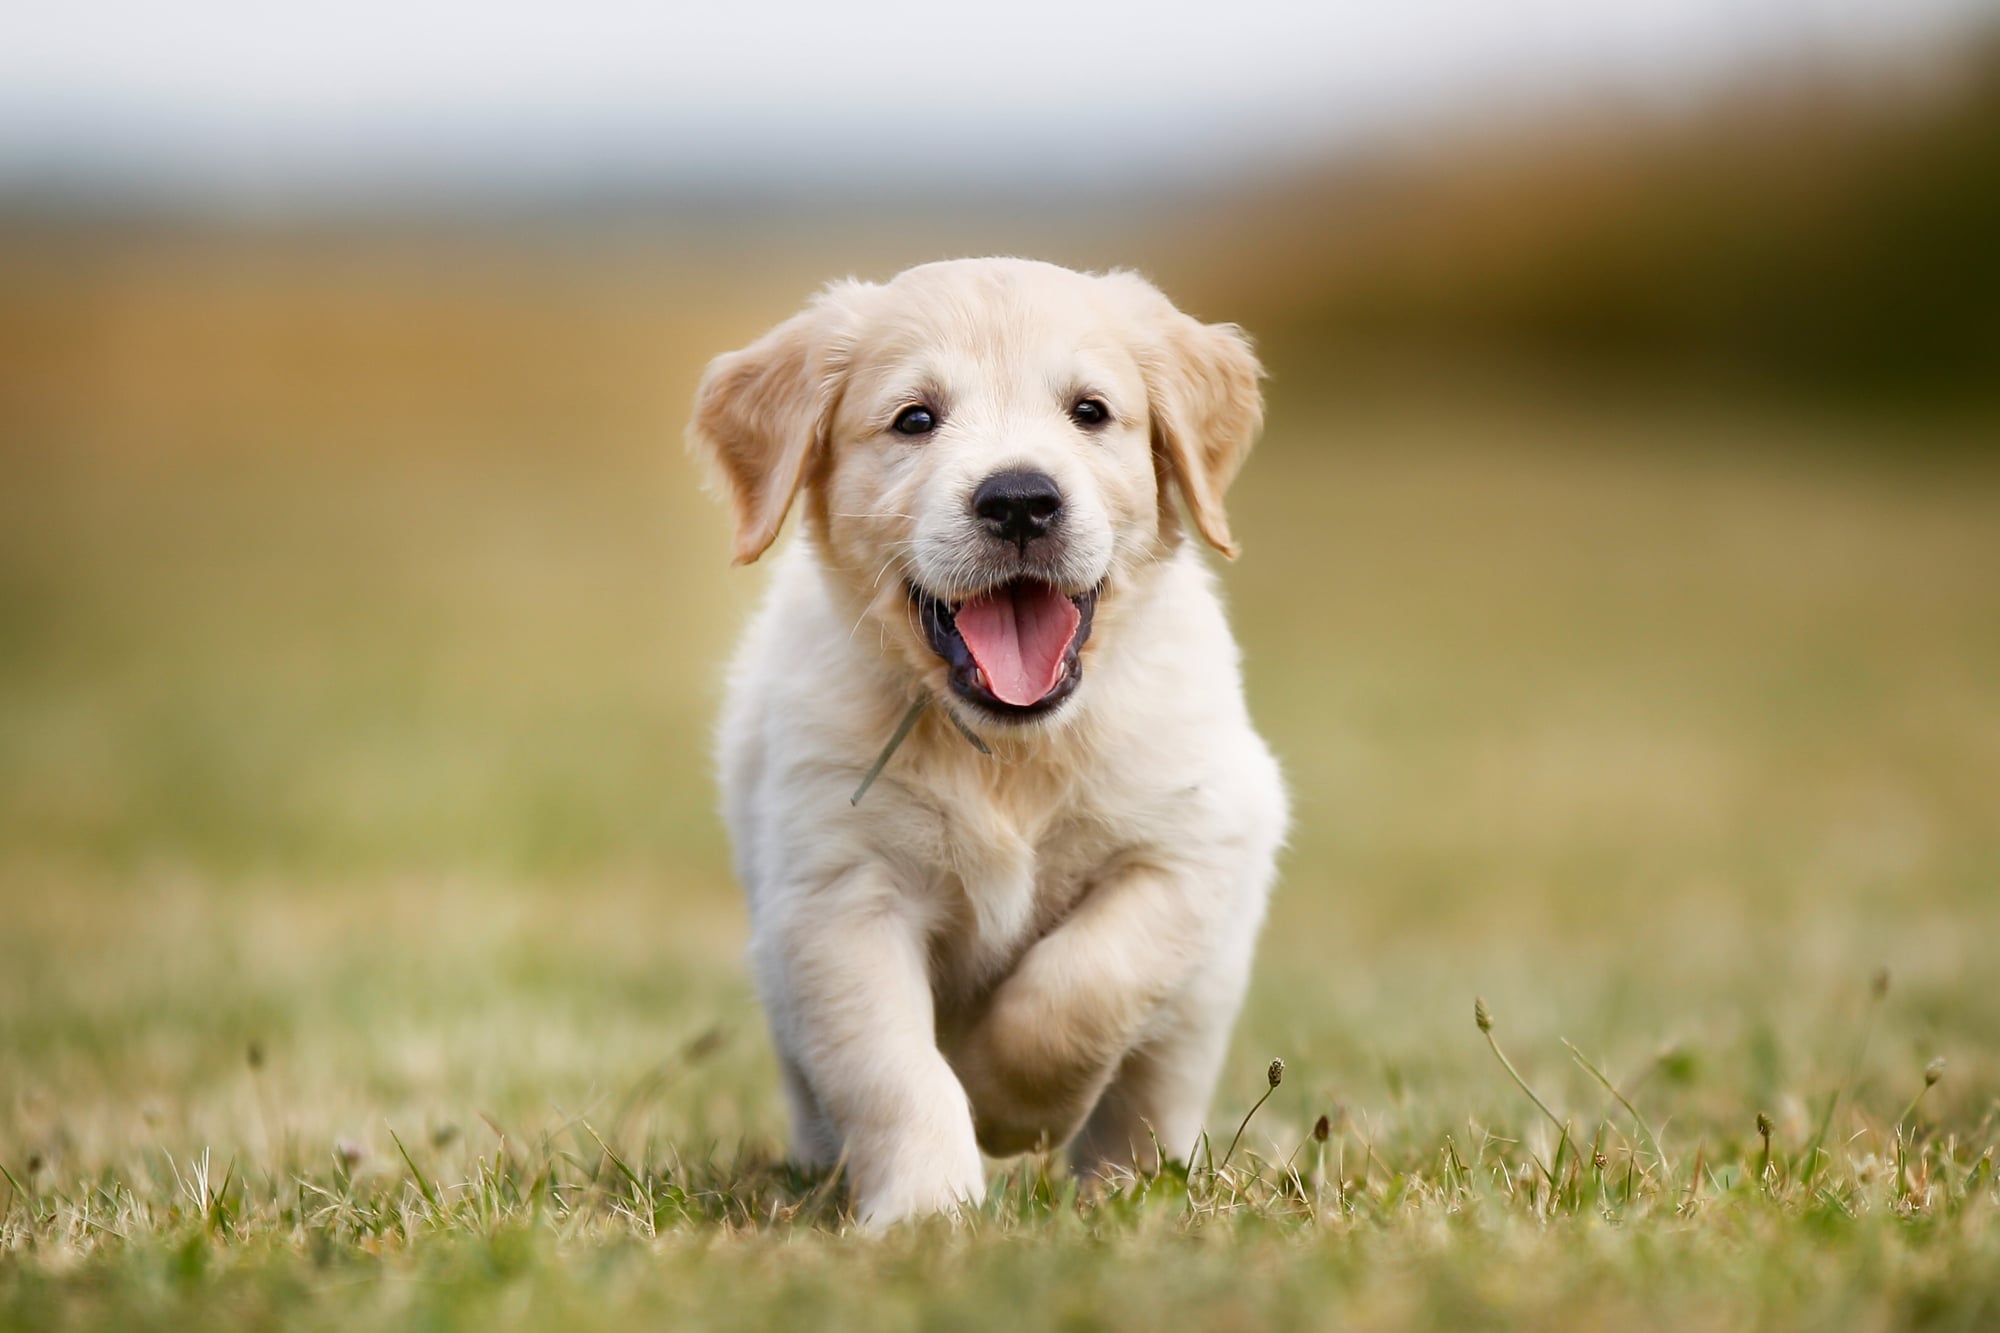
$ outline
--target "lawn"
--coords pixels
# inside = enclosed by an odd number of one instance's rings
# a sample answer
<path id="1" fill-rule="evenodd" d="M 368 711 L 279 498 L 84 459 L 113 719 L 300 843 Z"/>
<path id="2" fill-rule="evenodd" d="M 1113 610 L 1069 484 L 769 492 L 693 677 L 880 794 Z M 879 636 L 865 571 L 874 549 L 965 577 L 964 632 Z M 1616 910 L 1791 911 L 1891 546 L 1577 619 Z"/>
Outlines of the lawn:
<path id="1" fill-rule="evenodd" d="M 745 933 L 705 767 L 720 666 L 760 576 L 727 568 L 725 526 L 673 442 L 700 354 L 739 342 L 770 310 L 667 308 L 657 289 L 608 281 L 588 297 L 530 295 L 532 336 L 490 317 L 472 350 L 387 380 L 336 356 L 375 340 L 317 320 L 315 342 L 273 341 L 255 309 L 228 307 L 193 342 L 260 352 L 246 380 L 154 358 L 173 339 L 135 315 L 78 361 L 99 378 L 12 400 L 0 543 L 0 1327 L 386 1328 L 1227 1326 L 1990 1327 L 2000 1320 L 2000 467 L 1951 446 L 1980 432 L 1644 394 L 1604 400 L 1442 374 L 1342 387 L 1305 362 L 1280 365 L 1269 434 L 1232 501 L 1246 556 L 1226 573 L 1257 716 L 1292 775 L 1299 814 L 1253 990 L 1208 1128 L 1190 1163 L 1083 1198 L 1048 1160 L 1010 1164 L 967 1222 L 856 1235 L 838 1185 L 786 1169 L 775 1071 L 740 956 Z M 379 332 L 365 289 L 316 298 Z"/>

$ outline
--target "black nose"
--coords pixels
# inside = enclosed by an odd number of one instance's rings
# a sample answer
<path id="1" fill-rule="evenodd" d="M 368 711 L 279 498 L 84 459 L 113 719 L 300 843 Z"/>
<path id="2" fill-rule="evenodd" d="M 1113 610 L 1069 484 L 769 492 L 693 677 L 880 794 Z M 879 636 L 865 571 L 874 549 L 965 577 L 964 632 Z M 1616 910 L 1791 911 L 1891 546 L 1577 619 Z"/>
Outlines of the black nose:
<path id="1" fill-rule="evenodd" d="M 1055 480 L 1043 472 L 1009 471 L 991 475 L 976 490 L 972 502 L 974 511 L 993 535 L 1012 542 L 1024 550 L 1029 542 L 1048 533 L 1060 516 L 1063 500 Z"/>

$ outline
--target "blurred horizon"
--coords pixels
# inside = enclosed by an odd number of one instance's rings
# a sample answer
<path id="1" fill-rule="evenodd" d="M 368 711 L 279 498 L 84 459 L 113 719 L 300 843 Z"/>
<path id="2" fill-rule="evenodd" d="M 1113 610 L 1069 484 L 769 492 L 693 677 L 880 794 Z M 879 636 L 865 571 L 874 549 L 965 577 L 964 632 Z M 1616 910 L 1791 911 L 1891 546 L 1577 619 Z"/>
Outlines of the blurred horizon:
<path id="1" fill-rule="evenodd" d="M 997 15 L 873 0 L 832 13 L 789 2 L 693 9 L 597 0 L 575 7 L 361 4 L 271 13 L 239 0 L 211 0 L 169 12 L 127 2 L 46 8 L 17 15 L 0 55 L 0 211 L 160 215 L 216 222 L 491 212 L 497 219 L 798 198 L 926 213 L 980 208 L 1003 196 L 1048 208 L 1136 204 L 1264 184 L 1498 133 L 1526 136 L 1611 124 L 1671 123 L 1744 91 L 1868 83 L 1895 97 L 1948 76 L 1959 49 L 1993 30 L 2000 10 L 1984 0 L 1922 0 L 1882 7 L 1837 0 L 1643 0 L 1612 7 L 1557 0 L 1494 8 L 1446 0 L 1348 14 L 1289 0 L 1256 0 L 1222 18 L 1191 2 L 1137 10 L 1041 0 Z"/>
<path id="2" fill-rule="evenodd" d="M 1249 327 L 1274 373 L 1336 393 L 1487 380 L 1569 396 L 1629 391 L 1767 396 L 1838 413 L 1886 408 L 1912 418 L 1989 411 L 2000 396 L 2000 96 L 2000 26 L 1956 5 L 1917 6 L 1890 25 L 1859 23 L 1837 43 L 1822 21 L 1844 7 L 1770 0 L 1766 41 L 1719 47 L 1614 90 L 1583 76 L 1418 111 L 1335 146 L 1248 154 L 1220 170 L 1197 152 L 1181 174 L 1144 170 L 1087 181 L 1019 174 L 1017 158 L 967 155 L 971 175 L 918 176 L 890 189 L 866 172 L 838 184 L 805 163 L 755 159 L 730 178 L 590 158 L 565 176 L 485 174 L 482 153 L 426 178 L 316 176 L 312 154 L 246 193 L 143 170 L 114 155 L 29 171 L 35 123 L 0 116 L 0 447 L 60 446 L 89 413 L 156 414 L 168 435 L 193 386 L 207 383 L 212 434 L 227 434 L 231 392 L 423 398 L 411 371 L 446 360 L 470 382 L 519 385 L 568 364 L 570 401 L 630 402 L 642 328 L 663 342 L 724 319 L 709 353 L 749 337 L 832 277 L 885 278 L 913 262 L 973 253 L 1029 254 L 1081 268 L 1137 267 L 1193 312 Z M 212 380 L 210 367 L 247 361 L 288 379 Z"/>

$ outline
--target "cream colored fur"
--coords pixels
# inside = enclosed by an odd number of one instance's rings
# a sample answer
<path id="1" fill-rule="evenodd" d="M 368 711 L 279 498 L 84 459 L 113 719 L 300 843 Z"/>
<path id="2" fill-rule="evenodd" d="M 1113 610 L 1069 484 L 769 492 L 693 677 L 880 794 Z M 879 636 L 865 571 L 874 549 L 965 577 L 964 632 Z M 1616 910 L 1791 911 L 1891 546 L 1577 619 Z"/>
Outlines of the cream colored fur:
<path id="1" fill-rule="evenodd" d="M 725 810 L 752 922 L 751 960 L 781 1061 L 799 1160 L 847 1167 L 858 1215 L 874 1226 L 982 1197 L 983 1157 L 1066 1143 L 1078 1171 L 1152 1165 L 1155 1149 L 1185 1157 L 1198 1134 L 1245 987 L 1288 810 L 1279 770 L 1245 713 L 1235 646 L 1209 571 L 1179 526 L 1174 491 L 1209 544 L 1234 553 L 1222 497 L 1261 425 L 1260 371 L 1240 333 L 1187 318 L 1142 279 L 997 258 L 920 266 L 883 285 L 839 283 L 754 345 L 715 360 L 702 383 L 689 438 L 713 464 L 735 513 L 739 563 L 764 553 L 796 499 L 804 513 L 735 662 L 719 742 Z M 1064 492 L 1063 543 L 1038 572 L 1076 592 L 1103 581 L 1078 690 L 1049 717 L 1003 722 L 954 696 L 908 605 L 910 584 L 955 601 L 1019 572 L 1019 551 L 982 536 L 969 502 L 981 479 L 1010 465 L 1047 471 Z M 913 700 L 933 701 L 862 803 L 849 804 L 855 787 Z M 941 428 L 916 440 L 889 429 L 898 410 L 920 398 L 940 409 Z M 1112 408 L 1111 425 L 1086 432 L 1069 415 L 1084 392 Z M 980 755 L 942 713 L 949 707 L 992 748 Z"/>

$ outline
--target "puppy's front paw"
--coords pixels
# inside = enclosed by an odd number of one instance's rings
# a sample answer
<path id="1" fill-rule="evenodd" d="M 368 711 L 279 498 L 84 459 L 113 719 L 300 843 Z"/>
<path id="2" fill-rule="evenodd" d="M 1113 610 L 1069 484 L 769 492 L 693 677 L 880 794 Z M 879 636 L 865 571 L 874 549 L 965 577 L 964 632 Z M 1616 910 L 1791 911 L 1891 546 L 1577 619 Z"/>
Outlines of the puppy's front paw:
<path id="1" fill-rule="evenodd" d="M 942 1214 L 957 1218 L 965 1208 L 975 1207 L 984 1194 L 983 1170 L 977 1149 L 968 1143 L 969 1151 L 946 1154 L 907 1152 L 873 1180 L 856 1182 L 855 1212 L 865 1229 L 879 1231 L 902 1221 Z"/>
<path id="2" fill-rule="evenodd" d="M 1087 1105 L 1080 1102 L 1073 1105 L 1067 1097 L 1061 1101 L 1022 1100 L 1010 1091 L 996 1091 L 980 1104 L 974 1120 L 977 1144 L 985 1155 L 1000 1158 L 1061 1147 L 1081 1128 Z"/>
<path id="3" fill-rule="evenodd" d="M 978 1145 L 987 1153 L 998 1158 L 1062 1145 L 1080 1128 L 1098 1092 L 1111 1076 L 1114 1064 L 1072 1037 L 1059 1019 L 1060 1008 L 1041 1002 L 1017 978 L 1005 983 L 981 1022 L 950 1055 L 970 1102 Z"/>
<path id="4" fill-rule="evenodd" d="M 905 1219 L 940 1214 L 957 1215 L 966 1204 L 975 1204 L 984 1196 L 984 1172 L 964 1091 L 935 1051 L 930 1058 L 931 1077 L 904 1089 L 882 1108 L 886 1111 L 869 1127 L 852 1129 L 844 1140 L 856 1214 L 865 1227 L 875 1231 Z"/>

